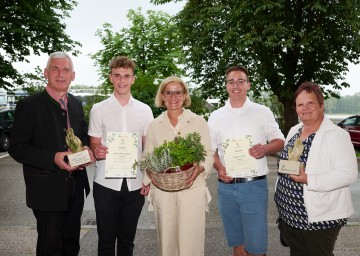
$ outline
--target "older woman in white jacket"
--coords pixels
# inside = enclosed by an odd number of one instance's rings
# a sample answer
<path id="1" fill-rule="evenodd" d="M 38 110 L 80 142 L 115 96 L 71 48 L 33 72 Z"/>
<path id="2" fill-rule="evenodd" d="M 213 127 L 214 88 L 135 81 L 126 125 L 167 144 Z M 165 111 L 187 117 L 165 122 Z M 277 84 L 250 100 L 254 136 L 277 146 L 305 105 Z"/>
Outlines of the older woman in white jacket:
<path id="1" fill-rule="evenodd" d="M 282 237 L 290 248 L 290 256 L 303 256 L 312 255 L 323 256 L 332 255 L 337 237 L 342 226 L 346 225 L 347 219 L 353 212 L 352 200 L 349 185 L 356 181 L 358 173 L 355 152 L 348 133 L 335 125 L 324 115 L 324 100 L 321 89 L 318 85 L 310 82 L 302 83 L 295 93 L 296 110 L 299 118 L 302 122 L 291 129 L 286 139 L 285 146 L 280 155 L 280 159 L 287 160 L 296 140 L 300 139 L 303 149 L 298 161 L 304 163 L 305 168 L 301 167 L 299 175 L 291 175 L 279 173 L 276 187 L 275 198 L 280 217 L 283 221 L 282 226 Z"/>

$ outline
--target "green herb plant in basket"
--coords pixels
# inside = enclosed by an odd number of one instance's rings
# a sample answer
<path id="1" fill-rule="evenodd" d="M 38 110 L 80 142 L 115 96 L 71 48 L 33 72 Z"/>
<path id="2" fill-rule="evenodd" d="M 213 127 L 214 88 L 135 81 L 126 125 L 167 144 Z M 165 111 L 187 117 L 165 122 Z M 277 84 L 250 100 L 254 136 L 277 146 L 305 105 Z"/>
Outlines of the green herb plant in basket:
<path id="1" fill-rule="evenodd" d="M 165 141 L 162 145 L 154 149 L 154 151 L 145 155 L 140 162 L 140 166 L 141 170 L 146 171 L 153 181 L 154 185 L 163 190 L 168 191 L 177 191 L 188 188 L 190 186 L 185 181 L 193 174 L 195 166 L 200 162 L 205 160 L 206 152 L 204 145 L 201 144 L 201 137 L 199 133 L 194 132 L 188 134 L 184 137 L 177 136 L 174 141 L 169 142 Z"/>

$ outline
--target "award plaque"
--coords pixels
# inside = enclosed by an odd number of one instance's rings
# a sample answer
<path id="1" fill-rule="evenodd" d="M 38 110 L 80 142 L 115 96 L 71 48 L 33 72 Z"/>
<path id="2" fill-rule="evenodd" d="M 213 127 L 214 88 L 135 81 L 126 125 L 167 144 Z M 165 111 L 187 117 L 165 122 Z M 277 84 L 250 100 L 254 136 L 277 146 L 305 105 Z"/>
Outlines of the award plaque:
<path id="1" fill-rule="evenodd" d="M 138 141 L 139 139 L 137 134 L 126 132 L 108 132 L 107 135 L 106 142 L 108 149 L 108 153 L 106 157 L 105 164 L 105 178 L 136 178 L 137 168 L 134 164 L 138 161 Z"/>
<path id="2" fill-rule="evenodd" d="M 72 167 L 82 165 L 91 162 L 91 159 L 88 150 L 84 150 L 82 151 L 68 155 L 67 155 L 69 162 L 70 166 Z"/>
<path id="3" fill-rule="evenodd" d="M 91 160 L 88 150 L 84 150 L 81 140 L 74 134 L 74 132 L 72 128 L 68 128 L 67 133 L 65 139 L 67 145 L 72 153 L 73 154 L 67 155 L 69 162 L 69 166 L 73 167 L 89 163 Z"/>
<path id="4" fill-rule="evenodd" d="M 279 165 L 279 167 L 278 172 L 281 173 L 288 174 L 299 175 L 300 162 L 298 161 L 284 160 L 280 160 Z"/>
<path id="5" fill-rule="evenodd" d="M 278 172 L 280 173 L 298 175 L 300 174 L 300 167 L 302 163 L 298 162 L 299 158 L 303 151 L 304 147 L 300 138 L 296 138 L 295 142 L 293 147 L 288 149 L 288 160 L 281 160 L 280 159 Z"/>

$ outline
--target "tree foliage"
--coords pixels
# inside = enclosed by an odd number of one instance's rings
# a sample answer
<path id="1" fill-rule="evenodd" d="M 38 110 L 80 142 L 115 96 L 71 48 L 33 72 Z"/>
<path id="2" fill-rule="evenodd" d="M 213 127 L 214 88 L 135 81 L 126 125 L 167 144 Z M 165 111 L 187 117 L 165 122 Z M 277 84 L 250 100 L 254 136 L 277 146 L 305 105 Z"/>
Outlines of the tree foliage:
<path id="1" fill-rule="evenodd" d="M 136 68 L 135 73 L 137 77 L 132 89 L 132 95 L 136 98 L 148 104 L 153 110 L 155 116 L 159 114 L 161 110 L 154 108 L 154 99 L 159 84 L 161 80 L 171 75 L 184 75 L 184 71 L 179 68 L 183 61 L 179 36 L 177 28 L 171 16 L 161 11 L 147 11 L 146 16 L 141 13 L 141 8 L 135 10 L 130 10 L 127 16 L 131 24 L 129 28 L 123 28 L 118 32 L 113 32 L 111 24 L 104 24 L 102 29 L 97 31 L 97 35 L 99 36 L 104 47 L 92 56 L 100 70 L 100 74 L 103 79 L 102 87 L 106 91 L 113 90 L 112 86 L 109 80 L 109 64 L 110 60 L 117 56 L 122 55 L 132 58 L 136 64 Z"/>
<path id="2" fill-rule="evenodd" d="M 189 108 L 191 111 L 197 114 L 202 116 L 207 120 L 210 114 L 214 109 L 214 108 L 212 105 L 208 104 L 204 98 L 206 98 L 201 89 L 202 88 L 195 88 L 190 92 L 191 96 L 191 105 Z"/>
<path id="3" fill-rule="evenodd" d="M 340 98 L 331 97 L 325 101 L 325 112 L 328 114 L 360 114 L 360 93 L 356 93 L 356 94 L 350 96 L 350 95 L 344 96 L 338 97 Z"/>
<path id="4" fill-rule="evenodd" d="M 34 73 L 25 73 L 23 76 L 24 83 L 23 88 L 23 90 L 27 91 L 29 94 L 30 95 L 40 91 L 44 89 L 47 83 L 47 81 L 44 76 L 43 71 L 39 66 L 37 66 L 34 71 Z"/>
<path id="5" fill-rule="evenodd" d="M 19 84 L 24 83 L 22 75 L 13 67 L 12 62 L 28 62 L 27 57 L 33 55 L 39 55 L 42 53 L 50 53 L 57 50 L 70 51 L 81 44 L 72 40 L 64 33 L 66 25 L 62 23 L 64 18 L 69 16 L 69 12 L 78 3 L 74 0 L 2 0 L 0 3 L 0 43 L 1 47 L 0 54 L 0 88 L 4 87 L 6 89 L 13 87 L 12 82 Z M 74 51 L 75 55 L 79 51 Z"/>
<path id="6" fill-rule="evenodd" d="M 188 0 L 183 10 L 177 16 L 183 44 L 186 45 L 185 52 L 187 66 L 191 72 L 191 77 L 201 85 L 205 93 L 214 96 L 218 95 L 224 99 L 226 95 L 223 86 L 225 69 L 232 64 L 239 64 L 245 66 L 249 69 L 254 95 L 258 96 L 262 90 L 273 92 L 284 107 L 285 126 L 284 133 L 286 134 L 291 126 L 297 123 L 297 116 L 294 109 L 292 96 L 294 92 L 303 81 L 313 81 L 321 85 L 326 96 L 337 96 L 332 90 L 339 90 L 343 87 L 349 87 L 347 83 L 339 83 L 347 72 L 349 62 L 358 64 L 360 55 L 360 3 L 356 0 L 341 1 L 337 0 L 256 0 L 212 0 L 208 1 Z M 152 0 L 156 5 L 172 1 L 170 0 Z"/>

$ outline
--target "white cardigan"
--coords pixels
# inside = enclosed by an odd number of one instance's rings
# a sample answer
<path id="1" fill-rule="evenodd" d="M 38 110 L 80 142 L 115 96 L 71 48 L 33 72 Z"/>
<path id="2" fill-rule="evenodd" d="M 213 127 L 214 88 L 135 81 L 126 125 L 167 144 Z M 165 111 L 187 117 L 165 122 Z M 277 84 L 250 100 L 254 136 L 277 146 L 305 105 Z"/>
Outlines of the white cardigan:
<path id="1" fill-rule="evenodd" d="M 313 140 L 307 161 L 306 169 L 308 184 L 304 184 L 303 189 L 305 206 L 308 216 L 309 223 L 315 222 L 342 219 L 348 217 L 354 213 L 349 185 L 356 181 L 358 174 L 356 155 L 352 144 L 348 132 L 333 124 L 332 121 L 325 116 Z M 291 128 L 286 139 L 285 146 L 303 124 L 299 124 Z"/>

